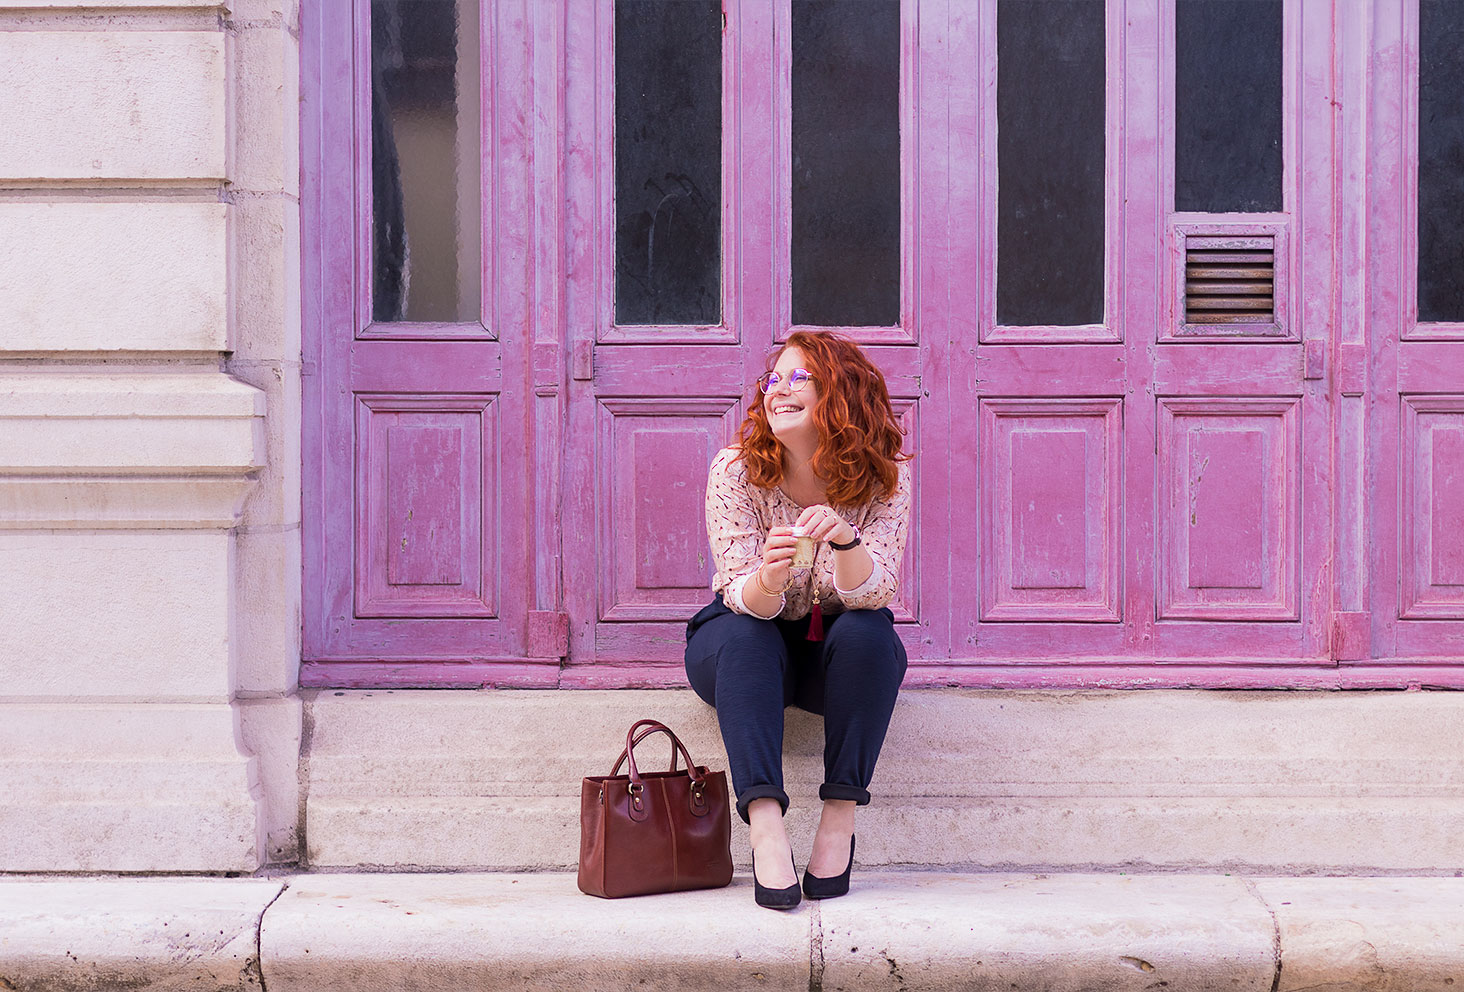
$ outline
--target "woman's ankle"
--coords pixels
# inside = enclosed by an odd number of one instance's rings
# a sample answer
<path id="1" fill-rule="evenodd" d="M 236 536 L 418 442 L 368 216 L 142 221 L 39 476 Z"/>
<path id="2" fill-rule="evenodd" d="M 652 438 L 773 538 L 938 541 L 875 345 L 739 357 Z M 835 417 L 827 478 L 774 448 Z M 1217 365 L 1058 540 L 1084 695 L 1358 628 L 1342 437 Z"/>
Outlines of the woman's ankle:
<path id="1" fill-rule="evenodd" d="M 857 804 L 851 800 L 824 800 L 817 831 L 822 834 L 826 832 L 839 836 L 848 836 L 853 834 Z"/>
<path id="2" fill-rule="evenodd" d="M 767 798 L 754 800 L 748 807 L 750 842 L 754 848 L 767 843 L 774 843 L 780 846 L 791 846 L 783 820 L 783 809 L 776 799 Z"/>

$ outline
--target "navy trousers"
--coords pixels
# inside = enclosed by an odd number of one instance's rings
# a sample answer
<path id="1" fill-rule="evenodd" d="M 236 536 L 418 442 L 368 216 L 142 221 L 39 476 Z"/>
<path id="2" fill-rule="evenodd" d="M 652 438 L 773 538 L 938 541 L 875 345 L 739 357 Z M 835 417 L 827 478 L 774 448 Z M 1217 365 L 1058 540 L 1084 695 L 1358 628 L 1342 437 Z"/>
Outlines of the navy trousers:
<path id="1" fill-rule="evenodd" d="M 825 639 L 817 642 L 805 640 L 810 619 L 764 620 L 730 611 L 719 598 L 695 616 L 688 626 L 685 661 L 688 680 L 698 696 L 715 708 L 729 760 L 738 813 L 747 822 L 747 804 L 758 798 L 775 798 L 786 813 L 789 799 L 783 788 L 782 757 L 785 706 L 792 705 L 824 716 L 825 724 L 825 780 L 818 793 L 821 799 L 852 800 L 861 806 L 871 801 L 868 789 L 907 665 L 907 655 L 894 627 L 890 610 L 854 610 L 825 616 Z"/>

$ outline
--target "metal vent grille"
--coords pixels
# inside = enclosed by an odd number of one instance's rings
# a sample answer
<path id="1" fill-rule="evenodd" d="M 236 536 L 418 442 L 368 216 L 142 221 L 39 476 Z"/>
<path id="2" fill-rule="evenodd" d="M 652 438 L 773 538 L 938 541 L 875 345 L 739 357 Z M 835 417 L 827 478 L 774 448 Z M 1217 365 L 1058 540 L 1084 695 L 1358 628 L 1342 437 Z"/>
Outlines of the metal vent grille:
<path id="1" fill-rule="evenodd" d="M 1207 237 L 1190 235 L 1185 240 L 1185 267 L 1184 322 L 1190 324 L 1271 324 L 1275 319 L 1275 237 Z"/>

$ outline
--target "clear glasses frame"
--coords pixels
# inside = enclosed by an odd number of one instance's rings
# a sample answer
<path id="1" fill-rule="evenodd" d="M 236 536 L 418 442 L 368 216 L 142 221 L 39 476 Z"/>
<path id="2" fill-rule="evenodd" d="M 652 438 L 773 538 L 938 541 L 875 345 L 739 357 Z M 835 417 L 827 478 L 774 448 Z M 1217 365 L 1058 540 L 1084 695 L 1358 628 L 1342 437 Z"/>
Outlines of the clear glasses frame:
<path id="1" fill-rule="evenodd" d="M 790 391 L 798 392 L 814 377 L 807 369 L 795 368 L 788 373 L 787 384 Z M 768 371 L 757 377 L 756 383 L 760 391 L 764 394 L 772 392 L 783 381 L 783 377 L 775 371 Z"/>

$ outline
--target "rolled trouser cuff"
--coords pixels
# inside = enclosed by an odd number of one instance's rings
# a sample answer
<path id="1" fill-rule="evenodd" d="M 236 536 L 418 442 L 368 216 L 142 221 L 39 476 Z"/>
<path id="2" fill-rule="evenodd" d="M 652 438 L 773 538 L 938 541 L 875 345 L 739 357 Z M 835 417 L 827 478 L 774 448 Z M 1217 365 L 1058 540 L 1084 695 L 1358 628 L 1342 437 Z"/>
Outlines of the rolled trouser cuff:
<path id="1" fill-rule="evenodd" d="M 820 786 L 819 795 L 820 800 L 838 800 L 853 801 L 858 805 L 868 805 L 871 800 L 871 795 L 868 790 L 849 785 L 830 783 L 826 783 Z"/>
<path id="2" fill-rule="evenodd" d="M 782 811 L 785 815 L 789 805 L 789 799 L 785 791 L 780 787 L 772 785 L 751 786 L 739 795 L 736 806 L 739 816 L 745 823 L 749 822 L 748 806 L 753 801 L 764 798 L 775 798 L 779 803 Z"/>

